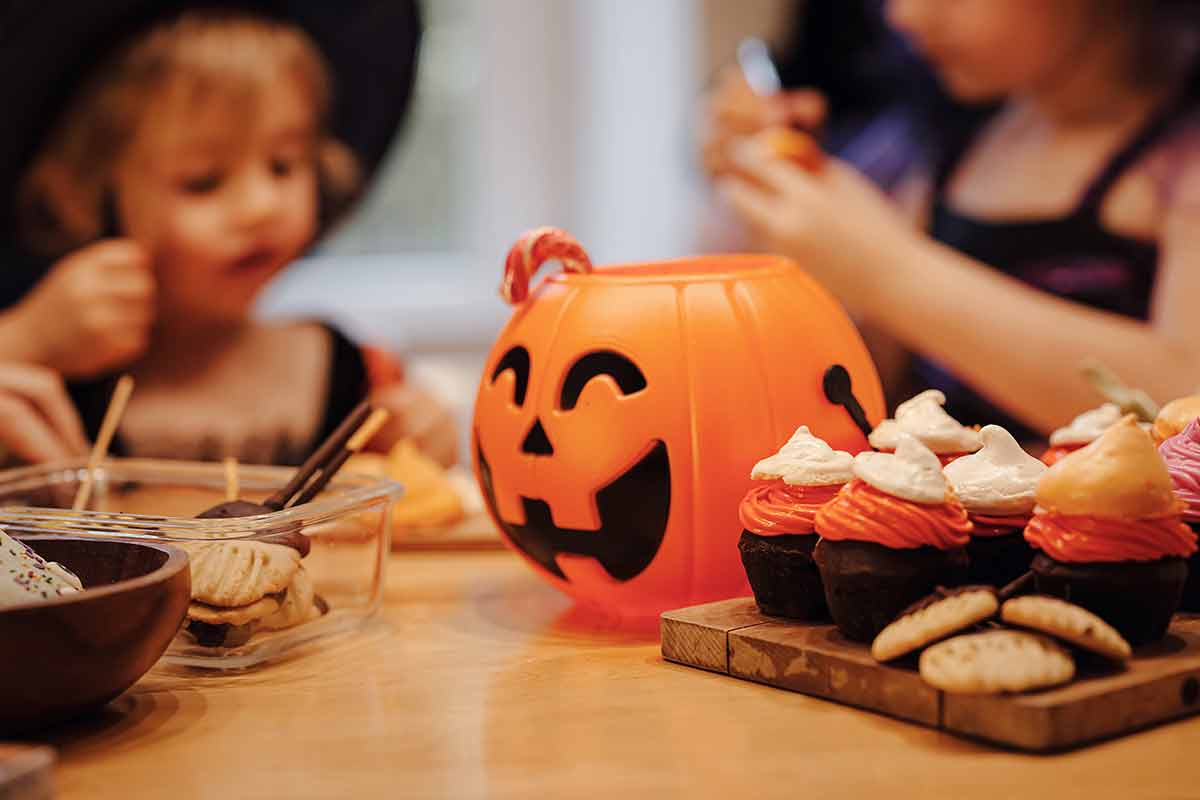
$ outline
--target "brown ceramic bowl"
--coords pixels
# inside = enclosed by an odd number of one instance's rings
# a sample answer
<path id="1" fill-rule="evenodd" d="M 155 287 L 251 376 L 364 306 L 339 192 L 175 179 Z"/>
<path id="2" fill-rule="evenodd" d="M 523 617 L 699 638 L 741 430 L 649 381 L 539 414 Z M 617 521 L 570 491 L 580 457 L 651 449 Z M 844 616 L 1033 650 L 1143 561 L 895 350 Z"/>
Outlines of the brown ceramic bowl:
<path id="1" fill-rule="evenodd" d="M 125 691 L 156 663 L 182 625 L 190 599 L 190 575 L 187 552 L 175 546 L 115 539 L 56 536 L 19 536 L 43 558 L 61 563 L 79 577 L 85 587 L 83 592 L 38 603 L 10 606 L 0 612 L 0 734 L 48 726 L 98 708 Z"/>

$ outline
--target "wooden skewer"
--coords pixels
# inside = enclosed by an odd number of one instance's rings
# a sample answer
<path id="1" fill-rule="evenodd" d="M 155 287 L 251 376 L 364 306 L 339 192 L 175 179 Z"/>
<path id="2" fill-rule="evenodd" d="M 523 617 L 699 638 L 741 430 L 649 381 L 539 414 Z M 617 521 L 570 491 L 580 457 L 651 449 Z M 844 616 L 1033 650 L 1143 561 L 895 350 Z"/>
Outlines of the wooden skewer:
<path id="1" fill-rule="evenodd" d="M 329 462 L 345 445 L 353 434 L 365 421 L 371 413 L 371 407 L 367 401 L 362 401 L 343 421 L 334 432 L 297 470 L 289 482 L 277 492 L 264 501 L 263 505 L 272 510 L 279 510 L 285 507 L 294 494 L 304 487 L 316 472 Z"/>
<path id="2" fill-rule="evenodd" d="M 322 468 L 320 474 L 297 496 L 293 505 L 299 505 L 310 501 L 325 487 L 334 475 L 352 455 L 358 452 L 369 443 L 391 416 L 386 409 L 374 409 L 371 414 L 347 441 L 343 449 L 339 452 Z"/>
<path id="3" fill-rule="evenodd" d="M 223 459 L 225 483 L 225 495 L 227 501 L 234 501 L 238 499 L 240 493 L 238 467 L 238 458 L 230 456 Z"/>
<path id="4" fill-rule="evenodd" d="M 106 456 L 134 387 L 133 377 L 127 374 L 120 377 L 115 388 L 87 462 L 85 478 L 77 490 L 72 506 L 72 510 L 79 511 L 86 507 L 91 497 L 94 474 Z"/>

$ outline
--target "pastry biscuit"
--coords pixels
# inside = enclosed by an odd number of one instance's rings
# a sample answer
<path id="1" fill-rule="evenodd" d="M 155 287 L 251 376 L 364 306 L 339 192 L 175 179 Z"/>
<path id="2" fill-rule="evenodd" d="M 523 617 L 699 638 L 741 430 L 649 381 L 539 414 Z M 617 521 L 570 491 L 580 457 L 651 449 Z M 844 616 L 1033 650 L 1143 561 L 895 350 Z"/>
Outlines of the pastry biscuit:
<path id="1" fill-rule="evenodd" d="M 999 607 L 996 590 L 989 586 L 967 586 L 930 595 L 907 609 L 894 621 L 878 634 L 872 645 L 871 654 L 878 662 L 888 661 L 905 655 L 986 620 L 995 615 Z"/>
<path id="2" fill-rule="evenodd" d="M 278 610 L 262 620 L 261 624 L 264 629 L 277 630 L 292 627 L 319 617 L 322 613 L 316 603 L 313 582 L 305 569 L 301 567 L 296 573 L 282 600 Z"/>
<path id="3" fill-rule="evenodd" d="M 1118 631 L 1098 616 L 1083 608 L 1055 597 L 1036 595 L 1029 595 L 1007 600 L 1001 608 L 1001 619 L 1006 623 L 1044 633 L 1084 649 L 1115 660 L 1128 660 L 1131 656 L 1131 647 Z"/>
<path id="4" fill-rule="evenodd" d="M 403 440 L 395 444 L 387 456 L 370 453 L 356 454 L 347 463 L 347 469 L 394 480 L 403 486 L 404 492 L 393 505 L 392 519 L 397 529 L 440 527 L 451 525 L 461 520 L 464 515 L 462 500 L 440 465 L 425 455 L 410 440 Z"/>
<path id="5" fill-rule="evenodd" d="M 188 607 L 187 618 L 211 625 L 225 625 L 240 626 L 269 617 L 281 608 L 280 600 L 274 597 L 264 597 L 252 603 L 237 607 L 218 607 L 194 601 Z"/>
<path id="6" fill-rule="evenodd" d="M 300 567 L 300 554 L 291 547 L 257 541 L 240 540 L 185 544 L 191 558 L 192 600 L 220 607 L 239 607 L 248 605 L 287 588 Z"/>
<path id="7" fill-rule="evenodd" d="M 954 693 L 977 693 L 1018 692 L 1057 685 L 1070 681 L 1075 675 L 1075 664 L 1068 651 L 1048 637 L 1027 632 L 1010 630 L 994 630 L 981 633 L 959 636 L 934 645 L 923 652 L 919 661 L 920 676 L 935 688 Z"/>

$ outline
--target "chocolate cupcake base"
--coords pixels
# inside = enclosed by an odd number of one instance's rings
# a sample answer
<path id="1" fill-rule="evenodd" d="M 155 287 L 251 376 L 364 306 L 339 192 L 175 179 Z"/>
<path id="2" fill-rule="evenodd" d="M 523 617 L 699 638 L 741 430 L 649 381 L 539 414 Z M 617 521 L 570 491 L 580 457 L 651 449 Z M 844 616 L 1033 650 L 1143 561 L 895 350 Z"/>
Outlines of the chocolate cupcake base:
<path id="1" fill-rule="evenodd" d="M 964 548 L 945 550 L 929 547 L 894 549 L 870 542 L 848 540 L 840 541 L 821 539 L 814 550 L 814 558 L 819 568 L 830 613 L 839 629 L 848 639 L 868 643 L 905 609 L 932 592 L 939 586 L 951 587 L 965 584 L 967 577 L 967 555 Z"/>
<path id="2" fill-rule="evenodd" d="M 1036 552 L 1023 537 L 1023 529 L 1013 527 L 1007 533 L 985 536 L 972 536 L 966 548 L 969 559 L 969 583 L 974 584 L 983 584 L 999 587 L 1005 586 L 1027 572 Z"/>
<path id="3" fill-rule="evenodd" d="M 1192 612 L 1200 612 L 1200 551 L 1190 557 L 1187 562 L 1188 566 L 1188 577 L 1184 588 L 1180 606 L 1180 610 Z M 1187 523 L 1193 531 L 1200 535 L 1200 523 Z"/>
<path id="4" fill-rule="evenodd" d="M 764 536 L 743 530 L 738 546 L 742 562 L 759 608 L 764 614 L 803 620 L 819 620 L 827 618 L 826 602 L 819 572 L 812 558 L 812 553 L 818 537 L 814 534 L 789 534 Z"/>
<path id="5" fill-rule="evenodd" d="M 1172 616 L 1179 607 L 1188 577 L 1188 565 L 1183 558 L 1171 557 L 1149 562 L 1073 563 L 1059 562 L 1039 552 L 1031 564 L 1037 592 L 1059 597 L 1090 610 L 1111 624 L 1133 646 L 1161 639 L 1165 636 Z"/>

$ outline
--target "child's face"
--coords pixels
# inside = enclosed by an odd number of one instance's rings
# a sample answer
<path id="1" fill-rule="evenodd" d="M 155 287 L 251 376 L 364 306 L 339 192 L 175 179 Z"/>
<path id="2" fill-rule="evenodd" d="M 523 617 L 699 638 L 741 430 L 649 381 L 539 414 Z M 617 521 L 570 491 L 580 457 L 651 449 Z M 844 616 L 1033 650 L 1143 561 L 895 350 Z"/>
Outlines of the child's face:
<path id="1" fill-rule="evenodd" d="M 116 171 L 115 183 L 124 234 L 141 241 L 152 253 L 158 284 L 159 315 L 188 320 L 229 321 L 245 318 L 260 288 L 307 247 L 317 229 L 318 189 L 315 161 L 316 122 L 309 97 L 298 80 L 283 80 L 247 99 L 167 89 L 151 106 Z"/>
<path id="2" fill-rule="evenodd" d="M 886 9 L 889 22 L 932 64 L 948 91 L 963 101 L 992 100 L 1013 92 L 1027 90 L 1058 69 L 1069 68 L 1072 55 L 1090 33 L 1097 16 L 1098 0 L 888 0 Z"/>

